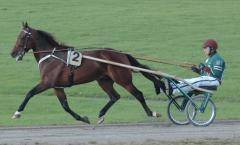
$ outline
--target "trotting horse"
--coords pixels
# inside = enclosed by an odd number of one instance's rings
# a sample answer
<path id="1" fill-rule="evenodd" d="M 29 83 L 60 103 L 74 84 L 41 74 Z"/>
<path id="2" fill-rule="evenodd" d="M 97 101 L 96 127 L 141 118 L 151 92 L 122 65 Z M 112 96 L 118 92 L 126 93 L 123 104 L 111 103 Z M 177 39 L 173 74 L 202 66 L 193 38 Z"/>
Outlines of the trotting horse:
<path id="1" fill-rule="evenodd" d="M 140 102 L 146 113 L 149 116 L 159 117 L 160 114 L 151 110 L 146 103 L 142 92 L 135 87 L 132 81 L 132 70 L 125 68 L 103 63 L 91 60 L 85 59 L 82 60 L 82 64 L 78 67 L 73 68 L 69 67 L 66 63 L 67 51 L 69 47 L 56 41 L 52 35 L 44 31 L 34 29 L 29 27 L 27 23 L 23 23 L 23 27 L 18 37 L 15 45 L 10 55 L 18 61 L 22 59 L 25 53 L 32 49 L 35 58 L 39 65 L 41 80 L 39 83 L 28 92 L 25 98 L 12 118 L 20 118 L 21 114 L 28 102 L 33 96 L 42 92 L 48 89 L 53 88 L 57 97 L 65 111 L 72 115 L 75 119 L 86 123 L 90 123 L 88 117 L 82 117 L 76 113 L 69 107 L 66 95 L 63 88 L 79 84 L 87 83 L 96 80 L 102 89 L 109 95 L 110 99 L 107 103 L 101 110 L 99 114 L 99 119 L 98 123 L 102 123 L 104 120 L 104 116 L 108 110 L 121 96 L 116 91 L 113 86 L 114 82 L 125 88 L 130 93 Z M 130 55 L 119 53 L 116 51 L 107 51 L 110 49 L 97 49 L 99 50 L 83 51 L 80 52 L 85 55 L 98 58 L 143 68 L 149 68 L 146 66 L 141 64 L 134 58 Z M 141 72 L 145 77 L 154 83 L 156 94 L 160 93 L 160 89 L 163 85 L 158 76 L 151 74 Z M 51 57 L 45 57 L 51 53 Z"/>

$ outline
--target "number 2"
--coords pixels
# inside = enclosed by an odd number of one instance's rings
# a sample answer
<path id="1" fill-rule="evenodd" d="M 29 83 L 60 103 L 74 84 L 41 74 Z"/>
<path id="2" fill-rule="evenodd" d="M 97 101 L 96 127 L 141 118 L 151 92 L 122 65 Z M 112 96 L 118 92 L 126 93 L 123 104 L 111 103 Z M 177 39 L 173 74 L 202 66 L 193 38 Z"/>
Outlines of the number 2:
<path id="1" fill-rule="evenodd" d="M 78 57 L 79 59 L 79 55 L 80 56 L 78 52 L 74 52 L 73 54 L 73 58 L 72 61 L 79 62 Z"/>

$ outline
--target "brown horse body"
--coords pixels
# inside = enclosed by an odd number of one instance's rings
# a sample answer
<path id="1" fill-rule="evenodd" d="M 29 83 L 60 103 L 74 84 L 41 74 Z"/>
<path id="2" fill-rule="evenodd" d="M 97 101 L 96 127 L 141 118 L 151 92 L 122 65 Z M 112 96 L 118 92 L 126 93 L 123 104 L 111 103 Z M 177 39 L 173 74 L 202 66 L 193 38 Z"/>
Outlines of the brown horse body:
<path id="1" fill-rule="evenodd" d="M 66 65 L 67 49 L 70 47 L 63 45 L 59 44 L 51 35 L 43 31 L 37 30 L 31 28 L 25 23 L 21 32 L 20 33 L 15 46 L 11 53 L 12 57 L 16 58 L 17 60 L 21 60 L 25 53 L 32 49 L 35 57 L 38 62 L 47 55 L 51 54 L 63 60 L 62 61 L 53 57 L 50 57 L 39 64 L 40 73 L 41 77 L 41 82 L 28 92 L 25 98 L 12 118 L 19 118 L 27 103 L 33 96 L 46 90 L 52 88 L 55 90 L 55 93 L 59 100 L 63 108 L 69 113 L 77 120 L 85 122 L 90 123 L 87 117 L 82 117 L 71 110 L 68 104 L 65 92 L 64 91 L 64 87 L 68 87 L 74 85 L 86 83 L 96 80 L 102 89 L 109 95 L 110 99 L 108 103 L 102 108 L 99 114 L 100 124 L 103 120 L 104 116 L 107 111 L 120 97 L 120 96 L 113 87 L 113 84 L 116 83 L 120 85 L 124 88 L 135 97 L 140 102 L 148 116 L 154 116 L 158 117 L 160 113 L 152 112 L 146 103 L 142 92 L 137 89 L 134 85 L 132 81 L 132 73 L 131 69 L 116 66 L 87 59 L 83 59 L 81 66 L 72 68 Z M 80 52 L 85 55 L 106 60 L 108 60 L 128 65 L 131 65 L 143 68 L 148 68 L 148 67 L 139 63 L 136 59 L 129 55 L 120 53 L 115 50 L 110 52 L 108 47 L 107 49 L 86 51 Z M 163 85 L 158 76 L 142 72 L 141 72 L 144 76 L 153 82 L 155 87 L 156 93 L 158 94 L 160 89 Z"/>
<path id="2" fill-rule="evenodd" d="M 73 83 L 75 84 L 70 84 L 69 79 L 70 71 L 71 68 L 65 64 L 65 63 L 53 58 L 49 59 L 49 60 L 45 61 L 40 64 L 40 72 L 42 80 L 51 87 L 67 87 L 73 85 L 87 83 L 92 81 L 101 79 L 101 78 L 106 76 L 110 77 L 113 81 L 119 84 L 125 85 L 129 83 L 130 82 L 128 81 L 132 79 L 131 70 L 129 69 L 123 68 L 94 61 L 86 59 L 83 59 L 82 62 L 81 66 L 74 68 L 74 79 Z M 127 56 L 120 53 L 114 52 L 110 52 L 104 49 L 103 50 L 89 51 L 82 51 L 81 54 L 93 57 L 112 61 L 129 65 L 131 65 Z M 55 52 L 54 54 L 59 57 L 64 56 L 61 58 L 66 58 L 66 52 Z"/>

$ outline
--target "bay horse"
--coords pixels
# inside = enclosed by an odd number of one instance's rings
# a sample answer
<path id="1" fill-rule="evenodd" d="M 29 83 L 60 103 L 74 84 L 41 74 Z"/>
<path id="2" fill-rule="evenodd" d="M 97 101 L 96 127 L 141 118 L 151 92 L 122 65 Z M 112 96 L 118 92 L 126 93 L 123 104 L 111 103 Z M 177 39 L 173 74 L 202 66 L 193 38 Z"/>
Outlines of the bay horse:
<path id="1" fill-rule="evenodd" d="M 17 38 L 16 43 L 10 55 L 18 61 L 22 60 L 25 53 L 32 49 L 35 58 L 38 63 L 41 77 L 41 81 L 26 94 L 25 98 L 12 118 L 20 118 L 22 112 L 29 101 L 33 96 L 46 90 L 52 88 L 65 111 L 72 115 L 72 117 L 79 121 L 91 124 L 87 116 L 82 117 L 76 113 L 69 107 L 66 95 L 63 88 L 79 84 L 87 83 L 96 80 L 101 88 L 107 93 L 110 99 L 104 107 L 100 110 L 98 123 L 102 123 L 104 120 L 104 116 L 108 110 L 116 101 L 120 99 L 120 95 L 116 91 L 112 84 L 116 83 L 124 88 L 140 102 L 146 113 L 149 116 L 159 117 L 160 113 L 151 111 L 151 110 L 146 103 L 142 92 L 135 87 L 132 81 L 132 70 L 125 68 L 103 63 L 91 60 L 85 59 L 82 60 L 82 64 L 78 67 L 72 68 L 66 65 L 67 51 L 69 47 L 56 41 L 54 37 L 50 33 L 32 28 L 28 26 L 27 22 L 25 22 Z M 112 61 L 124 64 L 149 69 L 146 65 L 141 64 L 133 57 L 131 55 L 119 53 L 117 50 L 113 51 L 108 51 L 113 49 L 106 48 L 104 49 L 93 50 L 80 52 L 84 55 Z M 159 94 L 163 84 L 157 76 L 143 72 L 140 73 L 154 83 L 156 93 Z M 43 60 L 48 54 L 52 54 L 52 57 Z"/>

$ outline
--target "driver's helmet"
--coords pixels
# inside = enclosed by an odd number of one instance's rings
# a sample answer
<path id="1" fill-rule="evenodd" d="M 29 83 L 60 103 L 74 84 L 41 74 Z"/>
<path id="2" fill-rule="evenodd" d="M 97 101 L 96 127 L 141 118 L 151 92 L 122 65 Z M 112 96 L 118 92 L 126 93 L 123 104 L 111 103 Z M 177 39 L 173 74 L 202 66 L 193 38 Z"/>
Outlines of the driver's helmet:
<path id="1" fill-rule="evenodd" d="M 207 48 L 208 47 L 212 49 L 216 49 L 215 50 L 218 48 L 218 44 L 217 44 L 216 40 L 212 39 L 209 39 L 205 41 L 203 45 L 203 48 Z"/>

